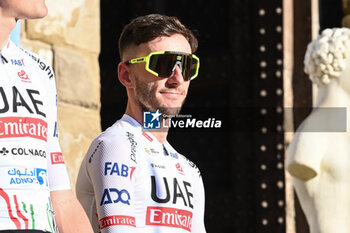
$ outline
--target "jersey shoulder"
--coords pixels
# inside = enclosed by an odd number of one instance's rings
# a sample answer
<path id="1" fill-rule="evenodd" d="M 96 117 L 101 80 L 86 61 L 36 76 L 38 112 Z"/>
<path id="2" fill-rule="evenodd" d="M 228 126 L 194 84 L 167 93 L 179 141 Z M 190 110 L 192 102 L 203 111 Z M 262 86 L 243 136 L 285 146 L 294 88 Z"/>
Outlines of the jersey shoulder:
<path id="1" fill-rule="evenodd" d="M 46 77 L 50 80 L 54 80 L 55 76 L 52 68 L 47 61 L 41 57 L 37 54 L 24 48 L 20 47 L 19 47 L 13 43 L 12 44 L 11 54 L 14 56 L 18 58 L 18 60 L 14 59 L 11 59 L 10 62 L 23 62 L 25 66 L 29 65 L 29 66 L 33 67 L 36 71 Z"/>
<path id="2" fill-rule="evenodd" d="M 138 145 L 135 133 L 125 128 L 117 121 L 116 123 L 107 129 L 94 139 L 90 146 L 90 147 L 86 156 L 87 162 L 92 163 L 92 161 L 96 159 L 102 162 L 105 160 L 113 160 L 127 162 L 132 162 L 136 163 L 136 154 Z"/>
<path id="3" fill-rule="evenodd" d="M 176 150 L 175 151 L 174 147 L 168 142 L 165 143 L 165 148 L 170 152 L 170 156 L 174 159 L 178 159 L 181 164 L 182 165 L 187 166 L 193 173 L 197 173 L 200 177 L 200 171 L 199 169 L 194 162 L 193 162 L 184 155 L 180 153 Z"/>
<path id="4" fill-rule="evenodd" d="M 180 163 L 187 167 L 191 172 L 194 175 L 199 175 L 197 176 L 201 177 L 201 173 L 199 169 L 196 164 L 189 159 L 185 156 L 184 155 L 177 152 L 169 143 L 169 146 L 171 146 L 172 150 L 176 156 L 172 156 L 174 155 L 171 156 L 176 158 L 174 159 L 178 159 Z"/>

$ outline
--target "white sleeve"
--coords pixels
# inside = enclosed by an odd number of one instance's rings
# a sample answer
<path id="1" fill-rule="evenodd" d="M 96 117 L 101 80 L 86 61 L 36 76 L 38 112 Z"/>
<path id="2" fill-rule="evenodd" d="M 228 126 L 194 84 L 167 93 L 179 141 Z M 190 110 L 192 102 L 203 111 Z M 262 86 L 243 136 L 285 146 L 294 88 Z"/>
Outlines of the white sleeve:
<path id="1" fill-rule="evenodd" d="M 50 192 L 51 191 L 70 189 L 70 182 L 66 167 L 64 162 L 63 157 L 59 143 L 58 139 L 57 126 L 57 94 L 54 74 L 51 78 L 47 77 L 48 89 L 47 96 L 49 105 L 48 106 L 47 121 L 48 125 L 47 136 L 47 161 Z"/>
<path id="2" fill-rule="evenodd" d="M 134 179 L 133 174 L 136 168 L 135 162 L 130 159 L 130 143 L 119 139 L 109 138 L 108 141 L 95 141 L 95 146 L 91 146 L 94 148 L 98 147 L 91 158 L 87 162 L 87 170 L 93 186 L 93 190 L 95 198 L 99 225 L 102 233 L 131 233 L 135 232 L 136 220 L 135 221 L 134 184 L 133 186 Z"/>

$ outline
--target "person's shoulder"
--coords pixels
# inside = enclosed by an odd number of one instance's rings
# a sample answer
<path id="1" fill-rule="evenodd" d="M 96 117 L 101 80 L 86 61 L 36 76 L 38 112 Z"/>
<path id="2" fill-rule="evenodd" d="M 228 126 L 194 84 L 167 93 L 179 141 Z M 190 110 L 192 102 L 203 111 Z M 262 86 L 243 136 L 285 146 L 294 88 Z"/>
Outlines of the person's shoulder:
<path id="1" fill-rule="evenodd" d="M 196 174 L 200 177 L 201 177 L 201 173 L 199 169 L 196 164 L 183 154 L 178 152 L 168 141 L 165 145 L 167 149 L 170 153 L 170 155 L 173 159 L 177 159 L 179 162 L 181 166 L 185 166 L 193 175 L 197 175 Z"/>
<path id="2" fill-rule="evenodd" d="M 12 46 L 15 47 L 12 49 L 22 55 L 25 60 L 26 64 L 24 65 L 28 66 L 28 65 L 32 67 L 38 72 L 42 74 L 48 78 L 49 80 L 53 80 L 55 78 L 53 70 L 50 64 L 43 58 L 36 53 L 33 52 L 28 49 L 21 47 L 17 46 L 13 44 Z"/>
<path id="3" fill-rule="evenodd" d="M 97 137 L 96 139 L 100 141 L 103 141 L 104 144 L 109 144 L 122 145 L 130 141 L 131 137 L 133 140 L 135 137 L 135 133 L 131 128 L 127 127 L 125 127 L 124 122 L 121 120 L 117 120 L 113 125 L 108 128 Z"/>
<path id="4" fill-rule="evenodd" d="M 99 157 L 101 161 L 102 160 L 113 157 L 114 159 L 121 160 L 130 160 L 130 154 L 133 150 L 137 150 L 133 147 L 136 147 L 137 143 L 133 133 L 126 128 L 122 126 L 121 122 L 119 120 L 107 129 L 94 139 L 90 146 L 88 153 L 86 154 L 86 158 L 90 164 L 93 158 Z"/>
<path id="5" fill-rule="evenodd" d="M 201 177 L 201 173 L 200 170 L 195 163 L 185 156 L 186 155 L 180 154 L 178 152 L 178 158 L 181 162 L 181 163 L 186 165 L 189 169 L 193 175 L 195 175 L 199 177 Z"/>

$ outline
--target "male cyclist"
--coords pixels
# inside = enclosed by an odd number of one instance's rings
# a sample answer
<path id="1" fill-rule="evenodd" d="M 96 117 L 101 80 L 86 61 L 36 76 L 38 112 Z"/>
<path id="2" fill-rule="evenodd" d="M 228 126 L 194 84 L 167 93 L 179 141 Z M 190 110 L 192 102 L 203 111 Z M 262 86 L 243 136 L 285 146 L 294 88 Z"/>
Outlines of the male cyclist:
<path id="1" fill-rule="evenodd" d="M 132 233 L 136 232 L 149 233 L 205 233 L 204 219 L 204 189 L 200 173 L 197 167 L 190 161 L 173 149 L 166 139 L 168 133 L 166 128 L 147 131 L 142 125 L 144 112 L 152 112 L 153 117 L 176 115 L 179 111 L 186 97 L 190 81 L 198 75 L 199 59 L 193 54 L 197 48 L 197 40 L 191 31 L 179 22 L 177 18 L 154 14 L 134 18 L 124 29 L 119 39 L 119 51 L 122 62 L 118 66 L 119 81 L 126 87 L 128 98 L 126 111 L 123 117 L 94 140 L 80 168 L 77 183 L 77 195 L 89 217 L 95 232 Z"/>
<path id="2" fill-rule="evenodd" d="M 0 232 L 21 232 L 26 233 L 55 232 L 66 233 L 93 232 L 82 207 L 71 190 L 68 176 L 58 141 L 56 130 L 57 126 L 57 102 L 55 78 L 51 67 L 35 54 L 19 48 L 9 40 L 10 32 L 15 26 L 18 19 L 33 19 L 45 17 L 48 11 L 44 0 L 0 0 Z"/>

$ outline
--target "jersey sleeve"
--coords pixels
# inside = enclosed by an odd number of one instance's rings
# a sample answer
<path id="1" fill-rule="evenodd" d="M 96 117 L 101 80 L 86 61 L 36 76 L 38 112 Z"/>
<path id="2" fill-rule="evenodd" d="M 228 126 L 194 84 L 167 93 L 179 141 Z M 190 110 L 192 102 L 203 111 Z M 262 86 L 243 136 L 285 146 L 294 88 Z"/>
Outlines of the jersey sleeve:
<path id="1" fill-rule="evenodd" d="M 130 159 L 130 154 L 132 150 L 130 143 L 119 139 L 116 141 L 114 137 L 101 141 L 95 141 L 90 149 L 86 163 L 87 176 L 90 177 L 96 202 L 91 205 L 96 205 L 98 223 L 102 233 L 124 233 L 126 232 L 131 233 L 135 232 L 136 222 L 135 212 L 134 179 L 133 175 L 136 168 L 136 163 Z"/>
<path id="2" fill-rule="evenodd" d="M 47 97 L 49 101 L 48 107 L 47 120 L 48 125 L 47 134 L 47 162 L 49 183 L 50 191 L 70 189 L 70 182 L 66 167 L 61 150 L 58 139 L 57 126 L 57 95 L 55 79 L 51 66 L 47 78 L 48 86 Z"/>

